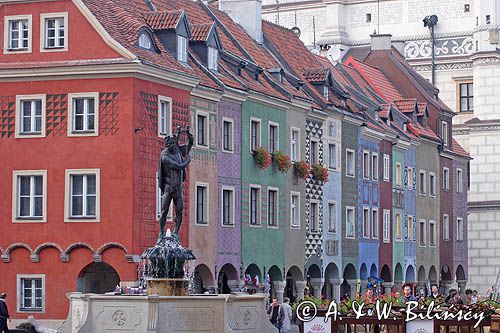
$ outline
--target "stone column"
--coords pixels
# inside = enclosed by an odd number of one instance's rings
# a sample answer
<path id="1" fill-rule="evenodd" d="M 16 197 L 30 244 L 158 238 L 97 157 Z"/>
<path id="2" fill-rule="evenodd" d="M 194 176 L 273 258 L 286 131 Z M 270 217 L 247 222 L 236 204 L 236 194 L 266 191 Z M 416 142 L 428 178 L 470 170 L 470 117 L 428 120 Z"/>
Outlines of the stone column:
<path id="1" fill-rule="evenodd" d="M 350 287 L 350 294 L 351 298 L 355 298 L 356 297 L 357 289 L 357 282 L 359 282 L 355 279 L 346 279 L 346 281 Z"/>
<path id="2" fill-rule="evenodd" d="M 338 303 L 340 300 L 340 290 L 341 280 L 339 279 L 329 279 L 329 283 L 330 282 L 332 286 L 333 300 L 336 300 Z"/>
<path id="3" fill-rule="evenodd" d="M 457 280 L 458 288 L 460 294 L 463 295 L 465 292 L 466 285 L 468 281 L 466 280 Z"/>
<path id="4" fill-rule="evenodd" d="M 295 281 L 296 293 L 297 300 L 298 299 L 303 300 L 304 298 L 304 292 L 306 284 L 306 281 Z"/>
<path id="5" fill-rule="evenodd" d="M 320 298 L 321 296 L 321 290 L 323 282 L 323 279 L 319 278 L 312 278 L 311 280 L 311 284 L 313 288 L 313 296 L 317 298 Z"/>
<path id="6" fill-rule="evenodd" d="M 274 292 L 275 290 L 276 298 L 278 299 L 279 303 L 283 303 L 283 299 L 284 291 L 286 284 L 286 282 L 284 281 L 275 281 L 277 282 L 273 282 Z"/>
<path id="7" fill-rule="evenodd" d="M 453 281 L 449 280 L 449 281 L 444 280 L 446 281 L 443 281 L 443 295 L 447 296 L 449 294 L 449 290 L 451 289 Z"/>
<path id="8" fill-rule="evenodd" d="M 392 291 L 392 286 L 393 288 L 394 284 L 393 282 L 385 282 L 381 284 L 384 289 L 384 292 L 386 296 L 390 296 Z"/>
<path id="9" fill-rule="evenodd" d="M 367 288 L 368 282 L 367 280 L 361 280 L 360 286 L 360 290 L 363 294 L 365 292 Z"/>

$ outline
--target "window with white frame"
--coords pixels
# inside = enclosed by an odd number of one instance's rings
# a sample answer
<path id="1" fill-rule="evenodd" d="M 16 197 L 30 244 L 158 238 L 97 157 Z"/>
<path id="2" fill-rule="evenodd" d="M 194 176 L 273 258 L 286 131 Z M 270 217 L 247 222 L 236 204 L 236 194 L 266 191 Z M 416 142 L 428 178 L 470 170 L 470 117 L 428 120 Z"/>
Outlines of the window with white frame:
<path id="1" fill-rule="evenodd" d="M 424 219 L 420 219 L 419 222 L 419 244 L 421 247 L 425 247 L 426 245 L 426 220 Z"/>
<path id="2" fill-rule="evenodd" d="M 163 195 L 162 191 L 159 186 L 158 177 L 158 172 L 156 172 L 156 187 L 155 185 L 156 193 L 156 218 L 158 221 L 161 217 L 162 203 L 162 195 Z M 173 216 L 173 200 L 171 200 L 169 208 L 167 214 L 167 220 L 172 220 Z"/>
<path id="3" fill-rule="evenodd" d="M 222 224 L 225 226 L 233 226 L 234 224 L 234 202 L 235 204 L 234 195 L 234 188 L 224 187 L 222 189 Z"/>
<path id="4" fill-rule="evenodd" d="M 414 229 L 414 221 L 413 216 L 408 216 L 407 220 L 408 222 L 408 240 L 411 241 L 415 240 Z"/>
<path id="5" fill-rule="evenodd" d="M 435 173 L 431 172 L 429 174 L 429 194 L 431 197 L 435 197 L 436 195 L 436 178 Z"/>
<path id="6" fill-rule="evenodd" d="M 213 47 L 208 47 L 208 69 L 211 70 L 217 71 L 218 67 L 218 49 Z"/>
<path id="7" fill-rule="evenodd" d="M 370 210 L 368 207 L 364 207 L 363 210 L 362 218 L 363 234 L 363 238 L 370 238 Z"/>
<path id="8" fill-rule="evenodd" d="M 66 170 L 66 187 L 67 191 L 66 200 L 66 217 L 65 221 L 70 222 L 86 221 L 93 222 L 99 221 L 99 213 L 100 207 L 99 203 L 100 199 L 100 169 L 77 169 L 75 170 Z"/>
<path id="9" fill-rule="evenodd" d="M 290 157 L 292 162 L 296 162 L 300 159 L 300 155 L 299 150 L 300 152 L 300 145 L 299 147 L 300 141 L 300 133 L 299 129 L 293 128 L 292 127 L 290 134 Z"/>
<path id="10" fill-rule="evenodd" d="M 67 49 L 67 34 L 68 18 L 67 13 L 55 13 L 51 14 L 42 14 L 40 21 L 42 25 L 43 37 L 42 43 L 43 47 L 42 49 Z"/>
<path id="11" fill-rule="evenodd" d="M 378 213 L 379 213 L 377 208 L 373 208 L 372 211 L 371 223 L 372 237 L 374 239 L 378 239 L 379 237 L 379 217 Z"/>
<path id="12" fill-rule="evenodd" d="M 330 99 L 329 98 L 329 87 L 325 85 L 324 87 L 323 85 L 323 95 L 326 100 Z"/>
<path id="13" fill-rule="evenodd" d="M 46 107 L 45 102 L 46 100 L 45 95 L 18 95 L 16 98 L 16 138 L 31 137 L 45 137 L 45 127 Z"/>
<path id="14" fill-rule="evenodd" d="M 309 229 L 311 233 L 315 233 L 319 231 L 319 223 L 318 218 L 319 220 L 318 202 L 312 201 L 310 202 L 309 217 Z"/>
<path id="15" fill-rule="evenodd" d="M 32 44 L 32 15 L 21 15 L 17 16 L 4 16 L 4 53 L 12 53 L 16 52 L 18 53 L 31 52 Z"/>
<path id="16" fill-rule="evenodd" d="M 352 177 L 356 176 L 355 175 L 355 154 L 353 150 L 346 149 L 346 175 Z"/>
<path id="17" fill-rule="evenodd" d="M 362 166 L 363 178 L 365 179 L 369 179 L 370 175 L 370 153 L 367 151 L 363 151 Z"/>
<path id="18" fill-rule="evenodd" d="M 464 228 L 463 219 L 460 217 L 458 217 L 456 221 L 456 240 L 459 241 L 463 241 L 464 239 Z"/>
<path id="19" fill-rule="evenodd" d="M 384 154 L 383 165 L 383 173 L 384 181 L 389 181 L 390 179 L 390 156 L 386 154 Z"/>
<path id="20" fill-rule="evenodd" d="M 195 204 L 196 210 L 195 217 L 196 215 L 196 224 L 201 225 L 207 225 L 209 221 L 208 216 L 209 211 L 208 207 L 209 203 L 208 198 L 208 184 L 200 183 L 196 183 L 196 195 L 195 200 L 196 200 Z"/>
<path id="21" fill-rule="evenodd" d="M 22 313 L 29 312 L 43 312 L 45 309 L 45 274 L 28 274 L 30 275 L 18 274 L 17 277 L 17 311 Z"/>
<path id="22" fill-rule="evenodd" d="M 448 134 L 448 123 L 444 121 L 442 121 L 442 125 L 441 129 L 442 139 L 445 146 L 448 146 L 449 141 Z"/>
<path id="23" fill-rule="evenodd" d="M 269 125 L 269 131 L 268 133 L 269 137 L 269 141 L 268 145 L 269 149 L 269 153 L 273 154 L 277 151 L 279 150 L 279 124 L 270 122 Z"/>
<path id="24" fill-rule="evenodd" d="M 336 169 L 338 164 L 338 157 L 337 155 L 338 151 L 337 144 L 335 143 L 328 143 L 328 167 L 331 169 Z"/>
<path id="25" fill-rule="evenodd" d="M 383 242 L 386 243 L 390 243 L 390 210 L 384 210 L 383 213 Z"/>
<path id="26" fill-rule="evenodd" d="M 260 213 L 261 199 L 261 192 L 260 187 L 254 186 L 250 186 L 250 206 L 249 204 L 250 225 L 251 225 L 255 226 L 260 225 L 260 216 L 259 211 Z"/>
<path id="27" fill-rule="evenodd" d="M 443 231 L 443 240 L 448 241 L 450 238 L 450 231 L 449 216 L 448 214 L 444 214 L 442 219 Z"/>
<path id="28" fill-rule="evenodd" d="M 208 142 L 209 134 L 208 136 L 209 129 L 208 118 L 208 114 L 199 112 L 197 112 L 196 117 L 197 139 L 197 145 L 200 146 L 204 147 L 208 147 Z"/>
<path id="29" fill-rule="evenodd" d="M 443 190 L 448 191 L 450 186 L 450 179 L 449 174 L 450 176 L 449 169 L 445 167 L 443 169 Z"/>
<path id="30" fill-rule="evenodd" d="M 457 168 L 456 171 L 456 179 L 457 193 L 462 193 L 463 191 L 463 174 L 462 169 Z"/>
<path id="31" fill-rule="evenodd" d="M 318 162 L 318 142 L 315 140 L 311 140 L 310 143 L 310 163 L 311 165 L 319 163 Z"/>
<path id="32" fill-rule="evenodd" d="M 43 170 L 24 171 L 13 171 L 13 222 L 46 222 L 46 204 L 47 172 Z"/>
<path id="33" fill-rule="evenodd" d="M 250 151 L 252 152 L 254 151 L 256 147 L 261 146 L 261 123 L 260 119 L 257 119 L 251 118 L 250 125 Z"/>
<path id="34" fill-rule="evenodd" d="M 400 162 L 396 162 L 395 169 L 395 173 L 396 173 L 395 177 L 396 185 L 397 186 L 401 187 L 402 185 L 402 166 Z"/>
<path id="35" fill-rule="evenodd" d="M 346 209 L 346 238 L 353 239 L 355 238 L 355 208 L 353 207 L 347 206 Z"/>
<path id="36" fill-rule="evenodd" d="M 138 42 L 138 46 L 145 49 L 150 50 L 152 47 L 152 42 L 150 37 L 148 33 L 144 32 L 142 32 L 139 36 Z"/>
<path id="37" fill-rule="evenodd" d="M 233 124 L 234 124 L 233 120 L 228 118 L 223 118 L 223 131 L 222 136 L 223 134 L 222 142 L 223 146 L 222 147 L 223 151 L 228 152 L 233 152 L 234 150 L 234 132 L 233 128 L 234 128 Z"/>
<path id="38" fill-rule="evenodd" d="M 290 227 L 294 229 L 299 228 L 300 228 L 300 193 L 298 192 L 291 192 L 290 209 Z"/>
<path id="39" fill-rule="evenodd" d="M 273 189 L 268 189 L 268 194 L 267 192 L 268 197 L 267 216 L 268 227 L 278 227 L 278 204 L 279 196 L 278 189 L 272 188 Z"/>
<path id="40" fill-rule="evenodd" d="M 371 162 L 372 170 L 372 179 L 374 180 L 378 180 L 379 176 L 379 155 L 376 153 L 372 153 L 372 164 Z"/>
<path id="41" fill-rule="evenodd" d="M 426 195 L 427 190 L 426 171 L 422 170 L 420 170 L 419 175 L 419 194 L 422 195 Z"/>
<path id="42" fill-rule="evenodd" d="M 401 214 L 396 212 L 395 217 L 396 230 L 395 237 L 396 241 L 401 241 L 402 239 L 402 221 Z"/>
<path id="43" fill-rule="evenodd" d="M 178 35 L 177 38 L 177 60 L 181 62 L 187 62 L 187 38 L 183 36 Z"/>
<path id="44" fill-rule="evenodd" d="M 411 190 L 414 188 L 414 182 L 413 178 L 414 172 L 415 172 L 413 167 L 407 167 L 407 187 L 410 191 Z"/>
<path id="45" fill-rule="evenodd" d="M 338 134 L 337 133 L 337 122 L 335 121 L 329 121 L 328 124 L 328 136 L 333 138 L 337 138 Z"/>
<path id="46" fill-rule="evenodd" d="M 337 209 L 336 202 L 332 201 L 329 201 L 328 204 L 328 232 L 333 233 L 337 233 Z"/>
<path id="47" fill-rule="evenodd" d="M 98 93 L 85 93 L 83 94 L 69 94 L 69 119 L 68 134 L 69 136 L 88 135 L 98 135 Z"/>
<path id="48" fill-rule="evenodd" d="M 436 222 L 433 220 L 429 220 L 429 244 L 431 247 L 435 247 L 436 245 L 436 234 L 437 236 L 436 227 Z"/>
<path id="49" fill-rule="evenodd" d="M 160 96 L 158 106 L 158 137 L 164 137 L 172 133 L 172 99 L 167 97 Z"/>

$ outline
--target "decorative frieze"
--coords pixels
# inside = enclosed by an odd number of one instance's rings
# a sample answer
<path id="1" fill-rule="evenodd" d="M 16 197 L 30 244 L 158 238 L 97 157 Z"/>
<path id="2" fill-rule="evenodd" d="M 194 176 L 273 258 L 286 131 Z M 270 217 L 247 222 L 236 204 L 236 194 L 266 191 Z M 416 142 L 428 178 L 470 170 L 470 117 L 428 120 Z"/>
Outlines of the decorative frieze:
<path id="1" fill-rule="evenodd" d="M 435 57 L 444 56 L 457 56 L 470 55 L 473 51 L 473 38 L 469 36 L 470 37 L 465 37 L 450 39 L 435 40 Z M 406 59 L 430 58 L 432 54 L 432 43 L 429 37 L 429 39 L 414 41 L 410 41 L 406 43 L 404 49 Z"/>

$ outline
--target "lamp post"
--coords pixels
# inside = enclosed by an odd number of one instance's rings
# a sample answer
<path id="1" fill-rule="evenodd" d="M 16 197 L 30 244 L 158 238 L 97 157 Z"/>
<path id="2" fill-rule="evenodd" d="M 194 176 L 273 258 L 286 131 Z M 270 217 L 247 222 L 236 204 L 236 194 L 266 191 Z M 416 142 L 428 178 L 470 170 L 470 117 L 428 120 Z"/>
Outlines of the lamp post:
<path id="1" fill-rule="evenodd" d="M 435 83 L 435 55 L 434 51 L 435 45 L 435 41 L 434 28 L 438 21 L 438 17 L 435 15 L 429 15 L 431 16 L 427 16 L 423 19 L 424 27 L 425 27 L 429 28 L 431 32 L 431 81 L 434 86 Z"/>

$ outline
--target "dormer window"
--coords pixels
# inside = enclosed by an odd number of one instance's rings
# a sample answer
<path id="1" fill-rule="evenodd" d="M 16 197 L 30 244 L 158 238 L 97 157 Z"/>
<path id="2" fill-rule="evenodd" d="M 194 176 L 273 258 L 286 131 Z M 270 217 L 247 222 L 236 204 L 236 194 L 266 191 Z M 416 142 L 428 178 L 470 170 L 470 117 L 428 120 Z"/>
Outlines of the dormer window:
<path id="1" fill-rule="evenodd" d="M 187 62 L 187 38 L 183 36 L 178 35 L 177 38 L 177 60 L 181 62 Z"/>
<path id="2" fill-rule="evenodd" d="M 214 47 L 208 47 L 208 69 L 210 70 L 217 71 L 218 67 L 218 49 Z"/>
<path id="3" fill-rule="evenodd" d="M 140 34 L 138 42 L 139 47 L 150 50 L 152 47 L 152 43 L 150 37 L 147 33 L 144 32 Z"/>
<path id="4" fill-rule="evenodd" d="M 327 86 L 323 86 L 323 95 L 326 100 L 330 99 L 329 98 L 329 87 Z"/>
<path id="5" fill-rule="evenodd" d="M 441 130 L 442 134 L 442 139 L 445 146 L 448 146 L 448 123 L 444 121 L 442 121 L 442 126 Z"/>

